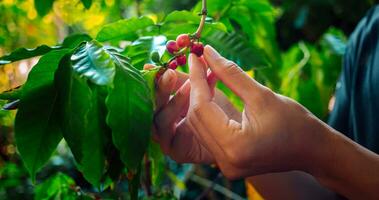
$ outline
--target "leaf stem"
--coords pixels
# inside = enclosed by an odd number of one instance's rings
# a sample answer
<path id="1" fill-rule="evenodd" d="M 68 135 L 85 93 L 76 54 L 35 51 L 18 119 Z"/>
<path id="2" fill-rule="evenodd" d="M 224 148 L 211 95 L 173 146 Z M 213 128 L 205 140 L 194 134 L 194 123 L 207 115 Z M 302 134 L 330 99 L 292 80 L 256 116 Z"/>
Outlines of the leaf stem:
<path id="1" fill-rule="evenodd" d="M 193 35 L 196 39 L 199 39 L 201 36 L 201 34 L 204 28 L 206 20 L 207 14 L 207 2 L 206 0 L 202 0 L 202 6 L 201 17 L 202 15 L 201 20 L 199 26 L 197 30 Z"/>
<path id="2" fill-rule="evenodd" d="M 178 52 L 176 53 L 175 53 L 173 57 L 168 60 L 163 66 L 167 67 L 167 64 L 171 63 L 171 62 L 181 55 L 185 54 L 189 49 L 190 48 L 186 47 L 182 49 Z"/>

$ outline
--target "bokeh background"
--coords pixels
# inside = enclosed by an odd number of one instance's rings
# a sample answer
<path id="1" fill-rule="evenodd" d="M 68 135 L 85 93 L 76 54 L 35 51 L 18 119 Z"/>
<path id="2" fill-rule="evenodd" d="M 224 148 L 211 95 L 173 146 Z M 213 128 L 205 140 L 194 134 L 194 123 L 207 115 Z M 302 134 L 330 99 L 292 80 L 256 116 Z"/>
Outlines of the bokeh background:
<path id="1" fill-rule="evenodd" d="M 359 21 L 376 2 L 376 0 L 251 0 L 208 0 L 209 15 L 211 20 L 223 23 L 229 33 L 235 34 L 236 42 L 243 41 L 248 45 L 261 50 L 271 67 L 246 69 L 249 74 L 275 91 L 288 96 L 300 102 L 321 119 L 326 120 L 333 105 L 333 92 L 342 64 L 342 58 L 347 40 Z M 66 36 L 76 33 L 86 33 L 93 36 L 106 24 L 121 19 L 146 15 L 159 24 L 170 12 L 177 10 L 188 10 L 192 12 L 199 12 L 201 7 L 198 1 L 186 0 L 93 0 L 90 8 L 86 8 L 80 0 L 55 0 L 51 9 L 46 12 L 44 16 L 37 12 L 33 0 L 0 0 L 0 57 L 19 47 L 34 48 L 42 44 L 53 46 L 60 43 Z M 91 198 L 97 197 L 108 198 L 125 195 L 126 191 L 122 189 L 122 182 L 119 191 L 102 190 L 92 188 L 75 168 L 71 154 L 63 141 L 49 163 L 38 175 L 37 187 L 32 184 L 18 156 L 13 137 L 13 123 L 15 112 L 0 110 L 0 199 L 30 199 L 43 197 L 46 191 L 72 198 L 79 192 L 92 194 Z M 244 181 L 227 181 L 216 169 L 211 166 L 179 165 L 167 159 L 167 181 L 162 184 L 162 188 L 172 192 L 175 196 L 184 199 L 246 199 L 247 195 Z M 23 84 L 31 67 L 37 62 L 38 57 L 6 65 L 0 65 L 0 93 Z M 220 83 L 219 88 L 223 90 L 237 107 L 242 108 L 241 101 Z M 223 52 L 227 50 L 215 41 L 211 41 Z M 246 55 L 246 59 L 255 59 Z M 0 106 L 6 103 L 0 101 Z M 178 27 L 178 33 L 182 28 Z"/>

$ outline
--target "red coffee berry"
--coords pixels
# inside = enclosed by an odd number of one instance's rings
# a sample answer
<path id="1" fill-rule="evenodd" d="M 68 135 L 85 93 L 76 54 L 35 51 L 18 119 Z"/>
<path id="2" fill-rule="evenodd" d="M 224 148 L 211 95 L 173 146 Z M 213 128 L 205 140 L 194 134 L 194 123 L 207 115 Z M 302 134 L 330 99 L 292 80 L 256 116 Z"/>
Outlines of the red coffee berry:
<path id="1" fill-rule="evenodd" d="M 204 47 L 202 43 L 200 42 L 198 43 L 194 43 L 191 47 L 191 53 L 193 53 L 199 57 L 203 55 Z"/>
<path id="2" fill-rule="evenodd" d="M 176 42 L 172 40 L 171 40 L 167 42 L 166 47 L 167 51 L 171 54 L 173 54 L 177 52 L 178 50 L 179 52 L 179 47 L 178 47 Z"/>
<path id="3" fill-rule="evenodd" d="M 178 36 L 176 40 L 177 44 L 178 47 L 181 48 L 187 47 L 190 46 L 191 42 L 190 38 L 188 34 L 182 34 Z"/>
<path id="4" fill-rule="evenodd" d="M 173 70 L 175 70 L 178 66 L 178 64 L 176 60 L 171 61 L 168 65 L 168 69 L 169 68 Z"/>
<path id="5" fill-rule="evenodd" d="M 180 66 L 182 66 L 186 64 L 187 62 L 187 60 L 186 55 L 181 55 L 177 57 L 176 60 L 177 64 Z"/>

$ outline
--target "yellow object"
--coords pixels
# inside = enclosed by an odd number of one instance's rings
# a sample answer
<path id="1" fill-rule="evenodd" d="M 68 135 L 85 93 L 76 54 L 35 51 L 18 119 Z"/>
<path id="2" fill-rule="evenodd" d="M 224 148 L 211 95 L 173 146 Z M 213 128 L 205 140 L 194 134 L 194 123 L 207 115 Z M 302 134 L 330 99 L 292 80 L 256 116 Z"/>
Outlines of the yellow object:
<path id="1" fill-rule="evenodd" d="M 264 199 L 258 192 L 254 187 L 252 184 L 247 181 L 245 181 L 246 189 L 247 196 L 249 200 L 264 200 Z"/>

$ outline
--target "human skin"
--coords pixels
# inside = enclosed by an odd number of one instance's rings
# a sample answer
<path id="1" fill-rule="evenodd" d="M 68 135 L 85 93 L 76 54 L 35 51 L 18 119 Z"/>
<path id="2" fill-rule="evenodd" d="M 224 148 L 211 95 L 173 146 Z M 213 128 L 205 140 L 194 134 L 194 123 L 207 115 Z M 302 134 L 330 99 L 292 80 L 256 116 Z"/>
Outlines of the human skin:
<path id="1" fill-rule="evenodd" d="M 154 137 L 165 153 L 175 160 L 182 163 L 196 163 L 217 164 L 224 175 L 230 179 L 235 179 L 276 172 L 284 172 L 296 170 L 306 172 L 316 178 L 320 184 L 350 199 L 379 199 L 379 156 L 347 138 L 318 119 L 298 103 L 288 98 L 275 93 L 268 88 L 260 84 L 246 74 L 234 63 L 222 57 L 211 46 L 206 46 L 204 52 L 203 59 L 191 54 L 189 60 L 190 71 L 189 80 L 185 81 L 182 74 L 169 70 L 162 77 L 158 84 L 157 97 L 157 111 L 155 116 Z M 217 78 L 241 98 L 245 106 L 243 112 L 239 114 L 220 92 L 213 89 Z M 176 96 L 170 97 L 171 92 L 176 92 Z"/>

